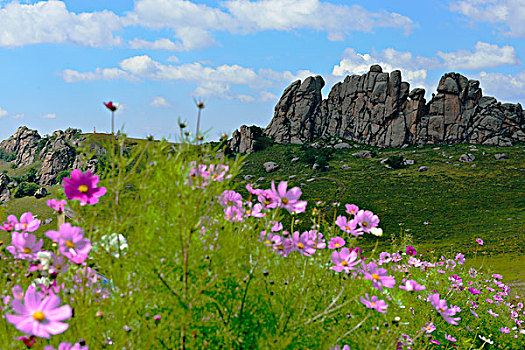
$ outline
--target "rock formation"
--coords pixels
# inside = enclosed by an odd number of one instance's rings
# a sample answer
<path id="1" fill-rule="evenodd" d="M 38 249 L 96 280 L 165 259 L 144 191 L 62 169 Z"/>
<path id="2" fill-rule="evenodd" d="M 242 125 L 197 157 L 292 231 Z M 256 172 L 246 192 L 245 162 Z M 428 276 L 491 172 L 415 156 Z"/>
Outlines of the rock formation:
<path id="1" fill-rule="evenodd" d="M 488 145 L 509 146 L 514 142 L 525 142 L 525 118 L 521 104 L 500 103 L 493 97 L 483 96 L 478 80 L 470 80 L 457 73 L 446 73 L 439 81 L 437 92 L 427 104 L 425 97 L 425 90 L 420 88 L 410 89 L 410 84 L 401 80 L 401 72 L 397 70 L 385 74 L 379 65 L 373 65 L 367 74 L 349 76 L 333 86 L 327 98 L 323 100 L 321 94 L 324 82 L 321 76 L 309 77 L 302 82 L 296 81 L 286 88 L 275 108 L 274 117 L 264 131 L 264 135 L 279 143 L 309 143 L 323 137 L 337 137 L 360 143 L 383 147 L 399 147 L 411 144 L 435 144 L 472 143 Z"/>
<path id="2" fill-rule="evenodd" d="M 236 152 L 243 153 L 252 153 L 255 149 L 255 143 L 262 135 L 262 129 L 257 126 L 248 126 L 244 125 L 240 127 L 240 130 L 236 130 L 233 132 L 231 140 L 229 142 L 229 147 Z"/>
<path id="3" fill-rule="evenodd" d="M 9 184 L 10 180 L 8 176 L 4 173 L 0 173 L 0 203 L 5 203 L 9 201 L 10 199 L 10 193 Z"/>
<path id="4" fill-rule="evenodd" d="M 41 138 L 41 137 L 36 130 L 31 130 L 24 126 L 20 126 L 17 130 L 11 137 L 4 141 L 0 142 L 0 148 L 4 149 L 7 152 L 16 154 L 15 165 L 19 167 L 28 166 L 36 160 L 35 158 L 38 148 L 38 144 Z"/>

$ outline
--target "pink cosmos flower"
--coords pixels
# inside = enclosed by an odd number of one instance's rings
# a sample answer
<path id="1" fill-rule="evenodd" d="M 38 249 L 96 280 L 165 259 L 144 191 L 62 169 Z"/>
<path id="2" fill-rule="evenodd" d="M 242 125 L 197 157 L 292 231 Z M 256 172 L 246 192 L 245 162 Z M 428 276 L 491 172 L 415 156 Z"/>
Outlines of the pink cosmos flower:
<path id="1" fill-rule="evenodd" d="M 428 335 L 437 329 L 433 323 L 434 322 L 427 322 L 425 326 L 423 328 L 422 326 L 422 331 L 425 331 Z"/>
<path id="2" fill-rule="evenodd" d="M 499 317 L 499 314 L 495 313 L 492 309 L 489 309 L 488 312 L 489 314 L 495 317 Z"/>
<path id="3" fill-rule="evenodd" d="M 507 327 L 501 327 L 499 330 L 500 332 L 505 333 L 510 333 L 510 329 Z"/>
<path id="4" fill-rule="evenodd" d="M 48 344 L 45 348 L 44 346 L 44 350 L 88 350 L 88 346 L 83 346 L 78 343 L 77 343 L 73 345 L 70 343 L 64 343 L 64 342 L 59 345 L 58 349 L 56 349 L 53 347 L 49 345 Z"/>
<path id="5" fill-rule="evenodd" d="M 465 260 L 465 256 L 462 253 L 458 253 L 455 258 L 456 261 L 457 259 L 458 264 L 464 264 Z"/>
<path id="6" fill-rule="evenodd" d="M 414 280 L 407 280 L 404 285 L 401 285 L 400 288 L 410 292 L 417 291 L 425 290 L 427 288 L 424 286 L 419 284 Z"/>
<path id="7" fill-rule="evenodd" d="M 380 221 L 377 215 L 375 215 L 370 211 L 366 210 L 361 210 L 356 214 L 355 219 L 357 223 L 364 232 L 369 233 L 371 228 L 377 227 Z"/>
<path id="8" fill-rule="evenodd" d="M 279 222 L 275 221 L 274 224 L 271 229 L 272 232 L 277 232 L 282 230 L 283 228 L 283 226 L 281 222 Z"/>
<path id="9" fill-rule="evenodd" d="M 65 209 L 65 204 L 66 206 L 67 202 L 68 201 L 64 200 L 51 199 L 47 201 L 47 206 L 48 206 L 53 209 L 58 213 L 63 213 Z"/>
<path id="10" fill-rule="evenodd" d="M 385 302 L 384 300 L 378 300 L 378 296 L 372 296 L 370 299 L 368 293 L 366 293 L 365 296 L 367 298 L 363 298 L 363 296 L 361 296 L 360 300 L 367 308 L 371 308 L 375 309 L 380 313 L 386 313 L 387 311 L 388 306 Z"/>
<path id="11" fill-rule="evenodd" d="M 358 236 L 363 234 L 362 230 L 358 229 L 356 229 L 357 225 L 357 221 L 356 220 L 352 220 L 348 221 L 347 217 L 343 216 L 338 216 L 335 222 L 336 225 L 342 230 L 347 233 L 351 234 L 355 236 Z"/>
<path id="12" fill-rule="evenodd" d="M 43 245 L 43 240 L 36 242 L 36 236 L 32 234 L 26 232 L 24 233 L 12 232 L 12 244 L 6 248 L 15 258 L 20 259 L 36 260 L 36 255 L 41 249 Z"/>
<path id="13" fill-rule="evenodd" d="M 242 195 L 232 190 L 225 190 L 221 195 L 219 203 L 223 206 L 235 206 L 239 208 L 243 207 L 242 206 Z"/>
<path id="14" fill-rule="evenodd" d="M 97 187 L 100 178 L 96 175 L 93 175 L 90 171 L 86 171 L 84 174 L 78 169 L 74 169 L 71 173 L 71 178 L 64 178 L 62 184 L 67 198 L 80 200 L 80 205 L 84 206 L 88 204 L 92 205 L 98 203 L 99 199 L 97 199 L 106 193 L 106 187 Z"/>
<path id="15" fill-rule="evenodd" d="M 65 223 L 60 226 L 59 231 L 49 231 L 45 233 L 47 237 L 58 243 L 60 253 L 76 264 L 80 264 L 84 262 L 88 255 L 91 249 L 91 243 L 88 239 L 84 238 L 82 229 L 78 227 L 73 227 L 70 223 Z"/>
<path id="16" fill-rule="evenodd" d="M 274 235 L 271 239 L 273 251 L 285 257 L 287 257 L 288 254 L 293 251 L 293 243 L 292 239 L 286 238 L 284 238 L 278 235 Z"/>
<path id="17" fill-rule="evenodd" d="M 445 339 L 449 340 L 451 342 L 455 342 L 458 340 L 452 336 L 451 335 L 445 334 Z"/>
<path id="18" fill-rule="evenodd" d="M 409 255 L 413 255 L 413 256 L 417 255 L 416 249 L 412 246 L 407 246 L 406 249 L 406 254 Z"/>
<path id="19" fill-rule="evenodd" d="M 28 232 L 34 232 L 34 231 L 38 230 L 39 226 L 40 226 L 41 220 L 35 219 L 32 214 L 31 212 L 27 212 L 23 214 L 22 213 L 20 220 L 16 225 L 15 223 L 15 230 L 17 231 Z"/>
<path id="20" fill-rule="evenodd" d="M 483 245 L 484 243 L 484 242 L 481 238 L 477 238 L 476 241 L 479 245 Z"/>
<path id="21" fill-rule="evenodd" d="M 392 261 L 392 257 L 390 253 L 386 252 L 382 252 L 381 254 L 380 252 L 378 264 L 380 265 L 391 262 Z"/>
<path id="22" fill-rule="evenodd" d="M 253 189 L 251 182 L 250 184 L 249 182 L 246 186 L 247 191 L 252 195 L 257 196 L 259 196 L 265 190 L 259 189 Z"/>
<path id="23" fill-rule="evenodd" d="M 308 236 L 313 248 L 318 249 L 325 249 L 326 247 L 326 243 L 322 233 L 317 231 L 318 230 L 311 230 L 309 231 L 308 232 Z"/>
<path id="24" fill-rule="evenodd" d="M 258 199 L 260 203 L 265 207 L 263 208 L 271 209 L 276 208 L 279 204 L 279 200 L 277 196 L 270 190 L 262 190 L 258 195 Z"/>
<path id="25" fill-rule="evenodd" d="M 265 213 L 262 212 L 262 204 L 258 203 L 254 205 L 253 204 L 252 202 L 246 202 L 247 207 L 245 211 L 245 216 L 248 217 L 250 216 L 260 218 L 265 216 Z"/>
<path id="26" fill-rule="evenodd" d="M 339 237 L 334 237 L 333 239 L 332 237 L 328 243 L 328 248 L 331 249 L 337 249 L 343 247 L 345 244 L 346 243 L 343 238 Z"/>
<path id="27" fill-rule="evenodd" d="M 471 288 L 468 288 L 468 290 L 471 294 L 476 295 L 482 294 L 481 293 L 481 291 L 473 287 L 469 287 Z"/>
<path id="28" fill-rule="evenodd" d="M 72 308 L 68 305 L 58 307 L 61 302 L 60 298 L 53 294 L 48 295 L 47 297 L 43 298 L 35 292 L 35 287 L 30 285 L 25 294 L 24 303 L 16 299 L 13 300 L 11 305 L 13 309 L 18 315 L 5 315 L 7 321 L 13 325 L 22 332 L 44 338 L 50 338 L 50 335 L 54 335 L 62 333 L 68 329 L 68 324 L 60 322 L 72 317 Z"/>
<path id="29" fill-rule="evenodd" d="M 373 287 L 381 291 L 383 290 L 383 287 L 389 288 L 393 288 L 395 284 L 395 278 L 388 275 L 388 271 L 383 268 L 378 268 L 375 263 L 369 263 L 367 266 L 367 270 L 364 271 L 365 279 L 367 280 L 371 280 L 373 284 Z"/>
<path id="30" fill-rule="evenodd" d="M 335 346 L 334 348 L 330 348 L 330 350 L 351 350 L 349 345 L 344 345 L 341 349 L 341 346 L 339 345 Z"/>
<path id="31" fill-rule="evenodd" d="M 225 217 L 225 219 L 231 222 L 240 222 L 244 221 L 243 217 L 243 213 L 239 207 L 235 206 L 229 206 L 224 209 Z"/>
<path id="32" fill-rule="evenodd" d="M 3 222 L 1 226 L 0 225 L 0 229 L 9 233 L 15 230 L 15 226 L 18 224 L 18 220 L 16 216 L 12 215 L 9 215 L 7 218 L 7 222 Z"/>
<path id="33" fill-rule="evenodd" d="M 332 266 L 331 269 L 337 272 L 345 271 L 346 273 L 350 273 L 350 269 L 351 270 L 355 269 L 355 265 L 359 264 L 358 256 L 357 252 L 352 250 L 352 251 L 345 247 L 340 252 L 334 251 L 331 256 L 332 262 L 337 266 Z"/>
<path id="34" fill-rule="evenodd" d="M 302 194 L 302 192 L 299 187 L 294 187 L 287 192 L 287 182 L 285 181 L 280 182 L 276 190 L 274 181 L 272 181 L 271 190 L 273 194 L 279 201 L 279 206 L 286 209 L 290 212 L 301 213 L 305 211 L 307 205 L 307 201 L 298 201 Z"/>
<path id="35" fill-rule="evenodd" d="M 453 325 L 457 325 L 460 318 L 458 317 L 455 318 L 453 317 L 457 312 L 456 308 L 448 308 L 446 300 L 440 298 L 439 294 L 435 293 L 430 295 L 428 299 L 431 303 L 434 308 L 443 318 L 448 323 Z"/>
<path id="36" fill-rule="evenodd" d="M 347 204 L 345 205 L 346 209 L 346 213 L 348 213 L 350 215 L 356 215 L 359 210 L 359 207 L 353 204 Z"/>
<path id="37" fill-rule="evenodd" d="M 293 250 L 297 251 L 306 256 L 310 256 L 315 253 L 316 249 L 312 247 L 314 242 L 310 240 L 309 233 L 308 231 L 302 233 L 302 234 L 297 231 L 295 231 L 292 236 L 293 246 Z"/>

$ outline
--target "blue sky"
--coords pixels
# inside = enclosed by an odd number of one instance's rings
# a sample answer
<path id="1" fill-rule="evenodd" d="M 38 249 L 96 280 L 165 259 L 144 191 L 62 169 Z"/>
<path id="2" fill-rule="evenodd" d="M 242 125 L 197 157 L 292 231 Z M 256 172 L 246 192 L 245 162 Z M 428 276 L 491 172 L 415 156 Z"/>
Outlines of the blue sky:
<path id="1" fill-rule="evenodd" d="M 403 80 L 415 87 L 424 87 L 430 97 L 443 73 L 454 71 L 480 81 L 484 93 L 505 102 L 525 102 L 525 69 L 522 61 L 525 57 L 525 0 L 439 0 L 411 1 L 370 0 L 364 1 L 322 0 L 191 0 L 115 0 L 25 1 L 0 0 L 0 139 L 8 138 L 21 124 L 38 130 L 42 134 L 73 126 L 87 132 L 110 132 L 110 115 L 101 102 L 112 100 L 122 104 L 116 115 L 116 124 L 132 137 L 156 136 L 174 138 L 178 116 L 188 122 L 191 131 L 195 130 L 196 109 L 194 98 L 206 101 L 201 124 L 212 139 L 225 132 L 230 133 L 242 124 L 266 126 L 273 116 L 273 110 L 285 88 L 295 80 L 319 74 L 327 81 L 322 96 L 327 96 L 332 86 L 349 75 L 365 73 L 372 64 L 380 63 L 385 71 L 401 69 Z"/>

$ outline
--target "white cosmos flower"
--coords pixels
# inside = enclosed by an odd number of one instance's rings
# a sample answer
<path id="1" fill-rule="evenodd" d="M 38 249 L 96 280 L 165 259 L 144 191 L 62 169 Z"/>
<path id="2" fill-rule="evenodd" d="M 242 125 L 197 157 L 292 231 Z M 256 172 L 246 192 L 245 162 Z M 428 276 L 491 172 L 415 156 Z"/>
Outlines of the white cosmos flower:
<path id="1" fill-rule="evenodd" d="M 370 233 L 373 235 L 378 236 L 376 237 L 381 237 L 383 234 L 383 230 L 381 228 L 377 227 L 374 227 L 370 229 Z"/>

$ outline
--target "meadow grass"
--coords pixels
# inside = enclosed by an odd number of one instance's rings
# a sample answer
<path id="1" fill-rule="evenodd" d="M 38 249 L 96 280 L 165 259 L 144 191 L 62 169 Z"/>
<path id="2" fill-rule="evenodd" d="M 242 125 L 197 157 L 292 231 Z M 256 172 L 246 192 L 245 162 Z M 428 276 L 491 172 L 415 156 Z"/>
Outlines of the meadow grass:
<path id="1" fill-rule="evenodd" d="M 504 249 L 517 254 L 523 253 L 515 242 L 519 236 L 523 181 L 498 163 L 491 171 L 479 169 L 495 161 L 457 167 L 456 173 L 449 172 L 430 149 L 417 149 L 417 153 L 428 153 L 429 173 L 415 173 L 414 167 L 403 170 L 382 169 L 378 159 L 356 160 L 345 151 L 334 155 L 330 170 L 302 188 L 302 196 L 292 187 L 313 176 L 301 163 L 284 163 L 294 145 L 277 145 L 250 156 L 221 161 L 214 154 L 224 146 L 196 146 L 185 140 L 178 145 L 152 141 L 127 149 L 124 135 L 104 146 L 110 150 L 100 183 L 108 191 L 96 205 L 81 206 L 77 200 L 69 199 L 68 204 L 79 216 L 66 222 L 83 229 L 83 235 L 94 245 L 84 263 L 67 262 L 68 270 L 55 274 L 37 258 L 16 259 L 5 246 L 16 244 L 6 240 L 0 250 L 2 307 L 0 349 L 17 349 L 25 347 L 18 337 L 29 338 L 4 317 L 19 313 L 13 306 L 15 285 L 28 294 L 32 283 L 44 298 L 51 294 L 46 284 L 52 284 L 54 293 L 75 311 L 66 321 L 68 329 L 48 339 L 37 337 L 32 348 L 57 347 L 65 341 L 100 349 L 327 349 L 346 346 L 351 349 L 424 349 L 457 347 L 461 349 L 521 349 L 525 335 L 522 331 L 523 304 L 511 294 L 507 279 L 479 268 L 482 253 L 497 254 L 505 242 Z M 340 215 L 353 219 L 344 206 L 351 203 L 379 215 L 382 237 L 364 231 L 363 218 L 374 219 L 371 212 L 353 216 L 362 231 L 344 232 L 333 220 Z M 293 174 L 298 176 L 287 183 L 287 192 L 264 191 L 272 200 L 268 204 L 246 190 L 240 172 L 267 177 L 258 189 L 269 189 L 271 179 L 278 184 Z M 33 234 L 44 240 L 44 249 L 60 256 L 65 242 L 47 239 L 49 227 L 43 226 Z M 345 248 L 361 246 L 362 252 L 322 247 L 335 237 L 345 238 Z M 523 145 L 505 151 L 509 156 L 506 168 L 518 167 Z M 283 165 L 276 173 L 263 174 L 261 161 L 271 159 Z M 296 200 L 308 200 L 305 213 L 290 213 L 288 207 Z M 341 206 L 316 205 L 317 200 L 341 202 Z M 352 167 L 348 172 L 339 171 L 340 159 Z M 380 158 L 390 152 L 413 152 L 409 150 L 381 150 Z M 34 314 L 28 314 L 29 322 L 40 322 Z M 474 181 L 469 171 L 481 171 Z M 507 193 L 497 186 L 503 180 Z M 409 291 L 414 284 L 425 289 Z M 465 146 L 456 146 L 457 157 Z M 483 247 L 474 238 L 484 238 Z M 514 218 L 502 223 L 501 216 Z"/>

